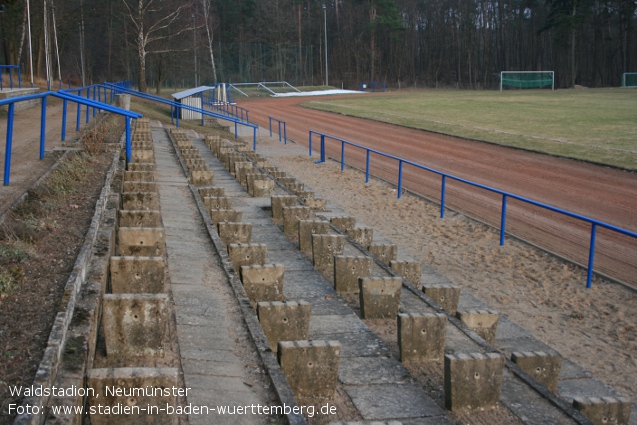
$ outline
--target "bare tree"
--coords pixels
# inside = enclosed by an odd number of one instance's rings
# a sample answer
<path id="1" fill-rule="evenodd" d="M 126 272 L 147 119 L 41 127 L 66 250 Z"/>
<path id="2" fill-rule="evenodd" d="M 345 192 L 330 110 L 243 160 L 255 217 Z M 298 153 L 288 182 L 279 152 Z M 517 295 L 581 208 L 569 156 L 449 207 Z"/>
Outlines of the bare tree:
<path id="1" fill-rule="evenodd" d="M 213 82 L 217 84 L 217 74 L 214 56 L 213 49 L 213 36 L 211 32 L 210 25 L 211 27 L 210 18 L 210 0 L 201 0 L 202 7 L 207 35 L 209 52 L 210 56 L 213 74 Z"/>
<path id="2" fill-rule="evenodd" d="M 171 12 L 166 12 L 166 2 L 161 0 L 122 0 L 127 10 L 126 15 L 130 20 L 136 32 L 136 44 L 138 56 L 139 68 L 139 90 L 144 92 L 147 90 L 146 77 L 146 58 L 149 53 L 165 53 L 174 50 L 168 48 L 150 49 L 151 44 L 176 36 L 191 29 L 186 25 L 182 26 L 174 31 L 168 31 L 173 29 L 173 25 L 177 24 L 182 10 L 188 7 L 188 4 L 182 4 L 175 10 Z"/>

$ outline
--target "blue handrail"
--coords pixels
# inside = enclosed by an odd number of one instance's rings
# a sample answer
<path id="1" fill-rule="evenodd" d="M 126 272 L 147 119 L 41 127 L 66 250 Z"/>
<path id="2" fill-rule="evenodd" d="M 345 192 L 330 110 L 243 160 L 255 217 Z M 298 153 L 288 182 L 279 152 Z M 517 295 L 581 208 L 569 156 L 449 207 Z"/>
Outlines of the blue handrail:
<path id="1" fill-rule="evenodd" d="M 591 224 L 591 233 L 587 274 L 587 288 L 591 288 L 594 262 L 597 227 L 601 227 L 630 237 L 637 238 L 637 233 L 582 215 L 578 214 L 547 204 L 465 179 L 407 160 L 403 158 L 357 144 L 340 138 L 316 131 L 309 130 L 309 153 L 312 157 L 312 135 L 320 135 L 320 160 L 315 163 L 321 163 L 326 161 L 325 140 L 330 139 L 341 143 L 341 171 L 345 166 L 345 145 L 349 145 L 366 151 L 366 182 L 369 182 L 370 170 L 370 154 L 373 153 L 382 157 L 398 161 L 399 169 L 397 179 L 397 196 L 401 199 L 402 191 L 403 165 L 405 164 L 442 176 L 440 217 L 444 219 L 446 180 L 449 179 L 492 192 L 502 196 L 500 235 L 500 245 L 504 245 L 505 240 L 506 224 L 507 200 L 510 198 Z"/>
<path id="2" fill-rule="evenodd" d="M 283 137 L 284 144 L 287 144 L 287 135 L 286 122 L 280 120 L 273 117 L 268 116 L 269 122 L 269 127 L 270 137 L 274 136 L 273 135 L 272 128 L 272 122 L 274 121 L 278 123 L 278 130 L 279 142 L 281 142 Z M 281 131 L 281 127 L 283 124 L 283 134 Z"/>
<path id="3" fill-rule="evenodd" d="M 9 70 L 10 89 L 13 89 L 13 76 L 12 71 L 13 69 L 17 69 L 18 76 L 18 80 L 19 88 L 22 88 L 21 79 L 21 70 L 20 66 L 16 65 L 0 65 L 0 90 L 4 89 L 3 88 L 2 70 L 7 69 Z"/>

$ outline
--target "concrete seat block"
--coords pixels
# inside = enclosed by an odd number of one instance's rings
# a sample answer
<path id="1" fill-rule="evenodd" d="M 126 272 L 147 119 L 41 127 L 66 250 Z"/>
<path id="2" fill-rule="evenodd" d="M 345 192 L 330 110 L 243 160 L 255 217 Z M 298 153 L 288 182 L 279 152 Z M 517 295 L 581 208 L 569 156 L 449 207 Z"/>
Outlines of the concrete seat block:
<path id="1" fill-rule="evenodd" d="M 218 225 L 218 233 L 223 243 L 227 246 L 232 243 L 237 244 L 241 243 L 243 244 L 247 244 L 251 242 L 252 234 L 252 223 L 224 222 L 220 222 Z"/>
<path id="2" fill-rule="evenodd" d="M 301 199 L 305 202 L 310 199 L 315 199 L 315 193 L 311 191 L 307 191 L 303 190 L 305 191 L 298 191 L 300 192 L 296 193 L 297 197 Z"/>
<path id="3" fill-rule="evenodd" d="M 86 387 L 94 389 L 87 398 L 88 407 L 94 407 L 95 414 L 90 414 L 90 424 L 95 425 L 109 425 L 113 424 L 130 425 L 141 425 L 145 424 L 162 425 L 176 425 L 178 415 L 169 415 L 166 411 L 148 412 L 148 406 L 166 407 L 166 405 L 177 406 L 179 401 L 179 395 L 185 395 L 185 389 L 181 388 L 178 368 L 111 368 L 107 369 L 92 369 L 88 374 Z M 98 405 L 102 406 L 101 411 L 111 413 L 99 415 Z M 129 415 L 123 412 L 124 407 L 131 409 Z M 142 389 L 132 394 L 132 389 Z M 167 394 L 163 389 L 171 389 Z M 113 389 L 122 391 L 116 393 Z M 172 388 L 177 389 L 173 394 Z M 112 390 L 107 393 L 106 388 Z M 148 392 L 142 391 L 149 388 Z M 120 407 L 120 411 L 115 410 Z"/>
<path id="4" fill-rule="evenodd" d="M 272 165 L 269 161 L 265 160 L 258 160 L 254 163 L 259 167 L 263 168 L 268 167 Z"/>
<path id="5" fill-rule="evenodd" d="M 342 347 L 338 341 L 284 341 L 279 343 L 277 355 L 279 363 L 295 395 L 301 403 L 311 400 L 330 400 L 334 398 L 337 382 L 339 359 Z"/>
<path id="6" fill-rule="evenodd" d="M 168 333 L 168 325 L 170 302 L 167 294 L 103 294 L 103 305 L 102 320 L 107 356 L 122 359 L 133 356 L 163 356 Z"/>
<path id="7" fill-rule="evenodd" d="M 136 149 L 131 151 L 131 158 L 130 162 L 139 163 L 151 163 L 155 162 L 153 150 L 144 150 Z"/>
<path id="8" fill-rule="evenodd" d="M 313 210 L 317 211 L 321 211 L 324 210 L 327 203 L 327 199 L 309 199 L 305 200 L 305 206 L 309 207 Z"/>
<path id="9" fill-rule="evenodd" d="M 232 209 L 232 199 L 228 197 L 203 197 L 203 202 L 207 209 L 219 210 L 222 209 Z"/>
<path id="10" fill-rule="evenodd" d="M 448 410 L 455 411 L 480 410 L 489 410 L 497 408 L 502 386 L 504 359 L 503 355 L 492 353 L 485 354 L 479 353 L 460 353 L 456 355 L 445 355 L 444 367 L 445 406 Z"/>
<path id="11" fill-rule="evenodd" d="M 510 359 L 519 366 L 523 370 L 551 391 L 556 392 L 562 364 L 562 357 L 555 354 L 550 354 L 540 351 L 534 352 L 513 352 Z"/>
<path id="12" fill-rule="evenodd" d="M 299 220 L 308 220 L 310 215 L 310 208 L 302 206 L 287 206 L 289 207 L 282 207 L 283 227 L 284 233 L 287 235 L 294 235 L 298 234 L 299 230 Z"/>
<path id="13" fill-rule="evenodd" d="M 277 352 L 279 341 L 288 341 L 307 340 L 309 337 L 309 331 L 311 311 L 311 305 L 307 302 L 301 300 L 284 302 L 278 301 L 271 301 L 259 302 L 257 305 L 257 313 L 259 321 L 271 347 L 272 351 Z"/>
<path id="14" fill-rule="evenodd" d="M 414 285 L 418 286 L 422 275 L 422 265 L 420 262 L 404 261 L 391 260 L 389 264 L 392 270 L 393 270 L 398 274 Z"/>
<path id="15" fill-rule="evenodd" d="M 363 256 L 358 256 L 352 257 L 351 256 L 334 256 L 334 288 L 339 293 L 359 293 L 359 278 L 364 277 L 368 277 L 371 273 L 372 261 L 371 257 Z"/>
<path id="16" fill-rule="evenodd" d="M 242 282 L 246 293 L 252 304 L 256 308 L 257 303 L 264 301 L 283 301 L 283 288 L 285 267 L 281 264 L 267 264 L 265 265 L 242 266 L 240 270 Z"/>
<path id="17" fill-rule="evenodd" d="M 120 210 L 118 223 L 119 227 L 133 227 L 137 228 L 141 227 L 154 228 L 162 227 L 161 215 L 160 211 L 136 210 Z"/>
<path id="18" fill-rule="evenodd" d="M 296 205 L 297 199 L 295 196 L 279 195 L 271 196 L 271 201 L 272 219 L 283 219 L 283 207 L 290 207 Z"/>
<path id="19" fill-rule="evenodd" d="M 203 186 L 205 187 L 199 187 L 198 189 L 199 193 L 202 198 L 209 197 L 224 197 L 225 195 L 225 188 L 221 187 L 207 186 Z"/>
<path id="20" fill-rule="evenodd" d="M 148 171 L 124 171 L 124 177 L 123 181 L 146 182 L 154 182 L 154 172 Z"/>
<path id="21" fill-rule="evenodd" d="M 165 285 L 166 263 L 163 257 L 146 257 L 130 256 L 116 257 L 114 256 L 110 258 L 110 274 L 111 292 L 115 294 L 148 293 L 161 293 L 165 292 Z"/>
<path id="22" fill-rule="evenodd" d="M 456 317 L 491 345 L 494 345 L 499 315 L 495 310 L 467 310 L 465 311 L 456 311 Z"/>
<path id="23" fill-rule="evenodd" d="M 250 194 L 254 197 L 268 197 L 272 195 L 274 191 L 274 180 L 252 180 L 252 190 Z"/>
<path id="24" fill-rule="evenodd" d="M 455 285 L 445 284 L 429 284 L 423 285 L 422 289 L 426 296 L 430 298 L 448 312 L 455 315 L 458 307 L 461 290 L 461 287 Z"/>
<path id="25" fill-rule="evenodd" d="M 192 173 L 191 174 L 194 172 L 208 172 L 209 170 L 208 166 L 206 165 L 192 165 L 188 166 L 188 170 Z"/>
<path id="26" fill-rule="evenodd" d="M 270 165 L 272 166 L 269 166 L 263 167 L 265 172 L 267 172 L 269 174 L 273 173 L 278 171 L 278 167 L 274 166 Z"/>
<path id="27" fill-rule="evenodd" d="M 299 193 L 304 193 L 304 184 L 302 183 L 294 182 L 296 183 L 292 183 L 286 184 L 286 187 L 290 190 L 296 195 L 298 196 Z"/>
<path id="28" fill-rule="evenodd" d="M 218 209 L 220 210 L 209 209 L 208 212 L 210 216 L 211 220 L 214 225 L 217 225 L 222 222 L 241 222 L 242 216 L 242 212 L 230 209 Z"/>
<path id="29" fill-rule="evenodd" d="M 253 168 L 253 164 L 251 162 L 247 161 L 238 161 L 234 163 L 234 167 L 233 174 L 239 182 L 240 181 L 241 181 L 242 174 L 244 174 L 249 170 Z"/>
<path id="30" fill-rule="evenodd" d="M 194 159 L 196 158 L 191 159 L 187 158 L 186 157 L 185 162 L 187 167 L 189 168 L 193 166 L 198 166 L 202 165 L 205 166 L 206 164 L 204 159 L 198 158 Z M 199 154 L 196 155 L 199 156 Z"/>
<path id="31" fill-rule="evenodd" d="M 330 221 L 332 224 L 343 231 L 347 231 L 348 229 L 352 229 L 356 226 L 356 221 L 355 217 L 347 216 L 340 216 L 336 217 L 332 217 Z"/>
<path id="32" fill-rule="evenodd" d="M 630 419 L 632 404 L 628 398 L 622 397 L 575 397 L 573 400 L 573 406 L 596 425 L 629 425 Z"/>
<path id="33" fill-rule="evenodd" d="M 447 318 L 445 314 L 437 314 L 428 313 L 416 314 L 412 313 L 410 314 L 398 314 L 398 341 L 401 362 L 424 361 L 443 359 L 445 346 Z"/>
<path id="34" fill-rule="evenodd" d="M 122 193 L 139 192 L 150 192 L 157 193 L 158 191 L 156 183 L 146 182 L 136 182 L 124 181 L 122 184 Z"/>
<path id="35" fill-rule="evenodd" d="M 131 144 L 131 151 L 138 150 L 151 150 L 153 149 L 153 145 L 151 140 L 145 140 L 143 141 L 132 141 Z M 153 161 L 148 161 L 151 162 L 155 162 Z"/>
<path id="36" fill-rule="evenodd" d="M 163 228 L 130 228 L 120 227 L 118 230 L 118 246 L 119 254 L 125 256 L 163 256 L 165 253 L 165 232 Z"/>
<path id="37" fill-rule="evenodd" d="M 369 248 L 373 241 L 373 228 L 351 228 L 346 230 L 347 236 L 353 240 L 353 241 L 367 249 Z"/>
<path id="38" fill-rule="evenodd" d="M 254 182 L 256 181 L 263 180 L 267 180 L 267 175 L 264 174 L 259 171 L 260 172 L 253 172 L 255 171 L 248 173 L 245 175 L 246 180 L 246 184 L 245 187 L 250 195 L 252 195 L 254 191 Z"/>
<path id="39" fill-rule="evenodd" d="M 280 181 L 281 178 L 285 178 L 286 176 L 286 172 L 282 171 L 278 171 L 274 170 L 275 171 L 269 171 L 269 173 L 271 176 L 279 181 Z"/>
<path id="40" fill-rule="evenodd" d="M 135 171 L 154 172 L 155 170 L 155 164 L 153 163 L 129 163 L 128 166 L 128 171 Z"/>
<path id="41" fill-rule="evenodd" d="M 267 251 L 267 245 L 263 244 L 229 244 L 227 247 L 229 256 L 236 271 L 240 271 L 242 266 L 263 265 L 266 263 Z"/>
<path id="42" fill-rule="evenodd" d="M 156 211 L 160 209 L 160 201 L 158 192 L 123 192 L 121 195 L 122 209 L 127 210 L 141 210 Z"/>
<path id="43" fill-rule="evenodd" d="M 389 266 L 392 260 L 396 260 L 397 256 L 397 246 L 388 244 L 371 244 L 368 249 L 371 254 L 379 260 L 385 264 Z"/>
<path id="44" fill-rule="evenodd" d="M 334 266 L 334 256 L 343 255 L 346 239 L 344 235 L 326 235 L 314 234 L 312 237 L 312 245 L 313 265 L 317 270 L 322 271 L 332 270 Z"/>
<path id="45" fill-rule="evenodd" d="M 213 185 L 214 177 L 214 173 L 211 171 L 192 171 L 191 176 L 189 180 L 190 183 L 196 186 L 208 186 Z"/>
<path id="46" fill-rule="evenodd" d="M 300 220 L 298 224 L 299 226 L 299 247 L 301 251 L 310 254 L 312 251 L 312 235 L 317 234 L 327 234 L 330 229 L 329 223 L 325 221 L 319 220 Z"/>
<path id="47" fill-rule="evenodd" d="M 387 318 L 391 318 L 396 317 L 399 309 L 402 285 L 402 279 L 397 277 L 363 277 L 359 279 L 359 295 L 361 314 L 364 319 Z"/>

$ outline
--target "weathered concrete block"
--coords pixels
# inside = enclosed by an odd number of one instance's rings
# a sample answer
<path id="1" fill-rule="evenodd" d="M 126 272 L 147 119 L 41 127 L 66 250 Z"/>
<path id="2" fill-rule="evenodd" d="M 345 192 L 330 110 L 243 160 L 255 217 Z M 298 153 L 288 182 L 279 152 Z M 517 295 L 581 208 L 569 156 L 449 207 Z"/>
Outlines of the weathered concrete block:
<path id="1" fill-rule="evenodd" d="M 422 289 L 425 295 L 441 306 L 445 310 L 454 315 L 455 315 L 458 307 L 461 287 L 450 284 L 429 284 L 423 285 Z"/>
<path id="2" fill-rule="evenodd" d="M 289 183 L 285 185 L 286 187 L 298 196 L 298 193 L 302 193 L 304 190 L 304 184 L 302 183 L 297 182 L 293 183 Z"/>
<path id="3" fill-rule="evenodd" d="M 251 173 L 247 173 L 245 177 L 246 177 L 246 185 L 245 187 L 250 195 L 253 196 L 254 190 L 254 182 L 256 181 L 267 180 L 267 175 L 264 174 L 260 172 L 253 172 Z"/>
<path id="4" fill-rule="evenodd" d="M 195 186 L 208 186 L 213 185 L 214 177 L 214 173 L 211 171 L 191 171 L 191 176 L 188 181 Z"/>
<path id="5" fill-rule="evenodd" d="M 148 211 L 126 210 L 120 210 L 118 222 L 119 227 L 142 227 L 153 228 L 162 227 L 161 215 L 160 211 Z"/>
<path id="6" fill-rule="evenodd" d="M 131 356 L 163 356 L 168 330 L 169 307 L 170 307 L 168 294 L 104 294 L 102 320 L 107 356 L 124 359 Z"/>
<path id="7" fill-rule="evenodd" d="M 269 161 L 265 160 L 258 160 L 255 162 L 257 166 L 262 168 L 271 166 L 271 164 Z"/>
<path id="8" fill-rule="evenodd" d="M 488 410 L 497 408 L 501 390 L 504 362 L 504 358 L 501 354 L 490 353 L 486 354 L 478 353 L 462 353 L 455 355 L 445 355 L 444 366 L 445 403 L 447 409 L 452 411 L 475 410 Z"/>
<path id="9" fill-rule="evenodd" d="M 277 170 L 279 169 L 275 166 L 265 166 L 267 167 L 263 167 L 265 172 L 267 172 L 269 174 L 279 171 Z"/>
<path id="10" fill-rule="evenodd" d="M 110 276 L 111 292 L 115 294 L 150 293 L 160 293 L 165 292 L 165 282 L 166 264 L 163 257 L 146 257 L 132 256 L 116 257 L 114 256 L 110 258 Z"/>
<path id="11" fill-rule="evenodd" d="M 300 402 L 311 400 L 328 400 L 334 398 L 337 382 L 338 366 L 341 349 L 339 341 L 284 341 L 279 343 L 278 350 L 278 360 L 295 395 Z"/>
<path id="12" fill-rule="evenodd" d="M 373 241 L 373 228 L 351 228 L 346 230 L 346 235 L 350 238 L 355 242 L 367 249 L 369 248 Z"/>
<path id="13" fill-rule="evenodd" d="M 125 171 L 123 181 L 147 182 L 154 182 L 154 172 L 148 171 Z"/>
<path id="14" fill-rule="evenodd" d="M 388 244 L 371 244 L 368 249 L 371 254 L 388 266 L 392 260 L 396 260 L 397 256 L 397 246 Z"/>
<path id="15" fill-rule="evenodd" d="M 271 200 L 272 218 L 275 219 L 283 219 L 283 207 L 288 207 L 295 206 L 298 199 L 294 196 L 275 195 L 271 196 Z"/>
<path id="16" fill-rule="evenodd" d="M 300 206 L 290 206 L 288 207 L 283 207 L 283 230 L 286 235 L 294 235 L 298 234 L 299 230 L 299 220 L 308 220 L 310 215 L 310 210 L 308 207 Z"/>
<path id="17" fill-rule="evenodd" d="M 218 225 L 218 233 L 223 243 L 227 246 L 232 243 L 237 244 L 241 243 L 246 244 L 251 243 L 252 231 L 252 223 L 223 222 L 219 222 Z"/>
<path id="18" fill-rule="evenodd" d="M 622 397 L 575 397 L 573 400 L 573 406 L 596 425 L 629 425 L 630 419 L 632 404 L 629 399 Z"/>
<path id="19" fill-rule="evenodd" d="M 131 151 L 138 150 L 151 150 L 153 149 L 153 145 L 151 140 L 146 140 L 142 141 L 131 141 Z"/>
<path id="20" fill-rule="evenodd" d="M 219 210 L 222 209 L 232 209 L 232 199 L 228 197 L 204 197 L 203 202 L 207 209 Z"/>
<path id="21" fill-rule="evenodd" d="M 166 405 L 174 407 L 178 406 L 178 395 L 185 395 L 186 390 L 180 387 L 179 369 L 175 368 L 110 368 L 108 369 L 93 369 L 88 373 L 87 387 L 94 389 L 94 395 L 91 391 L 87 400 L 88 405 L 96 414 L 90 414 L 90 424 L 95 425 L 109 425 L 113 424 L 132 425 L 148 424 L 159 425 L 176 425 L 179 415 L 170 415 L 165 411 L 148 411 L 148 406 L 154 406 L 165 409 Z M 149 391 L 133 391 L 133 389 L 149 389 Z M 101 411 L 97 405 L 102 405 L 101 412 L 106 414 L 97 414 Z M 163 389 L 171 389 L 165 394 Z M 177 389 L 173 394 L 172 388 Z"/>
<path id="22" fill-rule="evenodd" d="M 283 171 L 278 171 L 274 170 L 276 171 L 270 171 L 269 174 L 274 178 L 278 180 L 279 180 L 286 177 L 286 173 Z"/>
<path id="23" fill-rule="evenodd" d="M 385 318 L 391 318 L 396 317 L 399 309 L 402 285 L 402 279 L 397 277 L 363 277 L 359 279 L 359 295 L 361 314 L 364 319 Z"/>
<path id="24" fill-rule="evenodd" d="M 155 164 L 153 163 L 128 163 L 128 171 L 135 171 L 154 172 L 155 170 Z"/>
<path id="25" fill-rule="evenodd" d="M 305 205 L 313 210 L 319 211 L 324 210 L 327 202 L 327 200 L 323 199 L 308 199 L 305 201 Z"/>
<path id="26" fill-rule="evenodd" d="M 240 270 L 244 289 L 253 306 L 256 307 L 257 303 L 264 301 L 283 301 L 283 288 L 285 267 L 281 264 L 267 264 L 265 265 L 242 266 Z"/>
<path id="27" fill-rule="evenodd" d="M 235 270 L 240 271 L 242 266 L 263 265 L 266 263 L 267 249 L 267 245 L 263 244 L 229 244 L 227 247 L 229 256 L 234 266 Z"/>
<path id="28" fill-rule="evenodd" d="M 206 164 L 204 160 L 205 159 L 197 158 L 186 158 L 185 161 L 186 166 L 190 169 L 195 166 L 205 166 Z"/>
<path id="29" fill-rule="evenodd" d="M 118 230 L 118 246 L 119 254 L 123 256 L 128 256 L 132 255 L 139 256 L 163 256 L 165 253 L 165 232 L 163 228 L 128 228 L 120 227 Z"/>
<path id="30" fill-rule="evenodd" d="M 127 210 L 141 210 L 156 211 L 160 209 L 160 205 L 159 194 L 156 192 L 123 192 L 121 195 L 122 209 Z"/>
<path id="31" fill-rule="evenodd" d="M 310 199 L 314 199 L 315 197 L 315 193 L 311 191 L 298 191 L 300 192 L 296 193 L 297 197 L 301 199 L 305 202 Z"/>
<path id="32" fill-rule="evenodd" d="M 153 150 L 149 150 L 147 149 L 143 150 L 139 149 L 131 149 L 131 162 L 140 163 L 150 163 L 155 162 Z"/>
<path id="33" fill-rule="evenodd" d="M 233 174 L 240 183 L 242 178 L 242 177 L 245 173 L 253 168 L 253 164 L 251 162 L 247 161 L 238 161 L 234 163 L 234 172 Z"/>
<path id="34" fill-rule="evenodd" d="M 335 226 L 344 231 L 354 228 L 356 224 L 356 220 L 355 217 L 347 216 L 341 216 L 337 217 L 332 217 L 330 221 Z"/>
<path id="35" fill-rule="evenodd" d="M 257 305 L 257 313 L 259 321 L 271 347 L 272 351 L 277 352 L 279 341 L 290 341 L 307 340 L 309 337 L 309 331 L 311 311 L 311 305 L 303 300 L 283 302 L 278 301 L 270 302 L 259 302 Z"/>
<path id="36" fill-rule="evenodd" d="M 314 234 L 312 237 L 312 251 L 314 268 L 321 271 L 333 270 L 334 264 L 334 256 L 343 255 L 346 238 L 342 235 L 320 235 Z"/>
<path id="37" fill-rule="evenodd" d="M 209 209 L 208 212 L 213 223 L 213 224 L 217 225 L 222 222 L 241 222 L 242 216 L 242 212 L 230 209 L 223 209 L 219 210 Z"/>
<path id="38" fill-rule="evenodd" d="M 409 314 L 398 314 L 398 341 L 401 362 L 437 360 L 442 358 L 444 354 L 446 335 L 446 328 L 447 320 L 446 315 L 426 313 L 420 314 L 411 313 Z"/>
<path id="39" fill-rule="evenodd" d="M 209 169 L 207 165 L 192 165 L 188 166 L 188 169 L 192 175 L 193 172 L 209 172 Z"/>
<path id="40" fill-rule="evenodd" d="M 422 265 L 420 262 L 412 261 L 403 261 L 391 260 L 389 264 L 392 270 L 393 270 L 398 274 L 414 285 L 419 286 L 420 280 L 422 273 Z"/>
<path id="41" fill-rule="evenodd" d="M 535 352 L 513 352 L 511 356 L 511 360 L 540 383 L 547 387 L 552 392 L 556 392 L 562 363 L 562 357 L 556 354 L 551 355 L 541 351 Z"/>
<path id="42" fill-rule="evenodd" d="M 249 193 L 254 197 L 268 197 L 272 195 L 274 191 L 274 180 L 253 180 L 251 190 L 252 188 L 252 193 Z"/>
<path id="43" fill-rule="evenodd" d="M 199 187 L 198 189 L 199 193 L 202 198 L 209 197 L 224 197 L 225 195 L 225 188 L 221 187 L 207 186 L 203 186 L 205 187 Z"/>
<path id="44" fill-rule="evenodd" d="M 371 257 L 363 256 L 359 256 L 351 257 L 338 255 L 334 257 L 334 288 L 339 293 L 359 293 L 359 278 L 364 277 L 368 277 L 371 273 L 372 261 Z"/>
<path id="45" fill-rule="evenodd" d="M 456 317 L 491 345 L 494 345 L 499 315 L 495 310 L 467 310 L 465 311 L 456 311 Z"/>
<path id="46" fill-rule="evenodd" d="M 154 193 L 158 192 L 157 184 L 152 182 L 136 182 L 124 181 L 122 184 L 122 193 L 133 192 L 154 192 Z"/>
<path id="47" fill-rule="evenodd" d="M 317 234 L 328 234 L 330 227 L 328 222 L 320 220 L 301 220 L 298 222 L 299 228 L 299 240 L 300 250 L 309 254 L 311 254 L 312 250 L 312 235 Z"/>

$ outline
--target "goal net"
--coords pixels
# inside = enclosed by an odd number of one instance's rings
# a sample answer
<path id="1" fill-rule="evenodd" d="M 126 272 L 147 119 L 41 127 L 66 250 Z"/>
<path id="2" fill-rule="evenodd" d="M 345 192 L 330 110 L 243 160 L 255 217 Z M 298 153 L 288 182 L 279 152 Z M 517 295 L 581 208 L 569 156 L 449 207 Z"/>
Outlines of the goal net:
<path id="1" fill-rule="evenodd" d="M 636 88 L 637 86 L 637 73 L 623 73 L 622 76 L 622 87 L 631 88 Z"/>
<path id="2" fill-rule="evenodd" d="M 520 88 L 540 88 L 550 86 L 553 91 L 554 89 L 554 71 L 502 71 L 500 74 L 500 91 L 502 91 L 504 86 Z"/>

